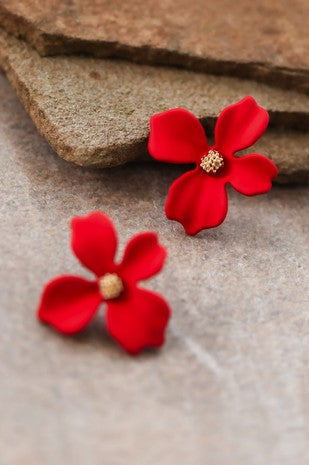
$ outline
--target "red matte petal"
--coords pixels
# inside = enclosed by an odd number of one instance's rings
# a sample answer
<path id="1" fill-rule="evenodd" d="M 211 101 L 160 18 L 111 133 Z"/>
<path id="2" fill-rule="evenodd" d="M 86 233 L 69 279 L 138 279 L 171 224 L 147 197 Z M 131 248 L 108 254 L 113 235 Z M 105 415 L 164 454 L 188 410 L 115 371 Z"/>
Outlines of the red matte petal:
<path id="1" fill-rule="evenodd" d="M 99 293 L 97 283 L 73 276 L 61 276 L 49 282 L 44 288 L 38 311 L 38 318 L 42 321 L 49 324 L 59 331 L 68 334 L 78 332 L 84 328 L 92 318 L 103 298 Z"/>
<path id="2" fill-rule="evenodd" d="M 278 175 L 278 169 L 272 161 L 262 155 L 256 154 L 250 154 L 233 160 L 229 177 L 229 181 L 235 190 L 245 195 L 251 196 L 253 195 L 266 193 L 272 188 L 272 180 Z"/>
<path id="3" fill-rule="evenodd" d="M 225 187 L 225 177 L 212 176 L 205 173 L 198 167 L 195 170 L 187 172 L 175 181 L 170 187 L 165 208 L 167 218 L 180 222 L 188 234 L 194 235 L 203 229 L 215 227 L 221 224 L 226 217 L 228 205 Z"/>
<path id="4" fill-rule="evenodd" d="M 99 277 L 103 275 L 107 272 L 111 272 L 115 269 L 114 258 L 117 247 L 117 236 L 113 225 L 110 219 L 101 212 L 94 212 L 84 217 L 74 217 L 71 222 L 72 233 L 71 244 L 72 249 L 77 257 L 83 265 L 93 272 Z"/>
<path id="5" fill-rule="evenodd" d="M 128 352 L 132 354 L 136 354 L 147 347 L 158 347 L 164 344 L 165 330 L 170 316 L 170 312 L 167 302 L 160 296 L 152 292 L 134 287 L 129 290 L 122 298 L 108 301 L 106 316 L 106 320 L 107 328 L 112 337 Z"/>
<path id="6" fill-rule="evenodd" d="M 252 97 L 248 96 L 237 103 L 226 107 L 220 114 L 217 121 L 215 129 L 215 144 L 214 149 L 226 156 L 230 156 L 238 151 L 253 145 L 266 129 L 268 124 L 269 118 L 268 112 L 257 104 Z"/>
<path id="7" fill-rule="evenodd" d="M 148 147 L 150 153 L 156 160 L 173 163 L 193 163 L 198 161 L 204 153 L 208 153 L 208 145 L 204 129 L 198 119 L 191 113 L 183 109 L 173 109 L 152 116 L 150 123 L 151 128 Z"/>
<path id="8" fill-rule="evenodd" d="M 122 277 L 124 277 L 127 281 L 134 282 L 148 278 L 159 272 L 163 266 L 166 255 L 166 249 L 159 244 L 157 234 L 150 232 L 146 232 L 134 236 L 128 243 L 125 250 L 123 259 L 119 267 L 119 271 Z"/>

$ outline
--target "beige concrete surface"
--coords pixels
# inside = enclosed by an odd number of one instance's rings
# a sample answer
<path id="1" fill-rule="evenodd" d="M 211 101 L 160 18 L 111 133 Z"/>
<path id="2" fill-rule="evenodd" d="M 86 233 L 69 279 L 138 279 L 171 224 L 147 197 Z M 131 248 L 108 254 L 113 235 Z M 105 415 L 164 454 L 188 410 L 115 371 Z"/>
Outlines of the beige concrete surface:
<path id="1" fill-rule="evenodd" d="M 1 255 L 0 278 L 0 465 L 7 465 L 242 465 L 306 465 L 308 460 L 308 293 L 306 289 L 308 240 L 308 191 L 304 188 L 274 188 L 268 195 L 251 198 L 244 197 L 230 190 L 230 209 L 226 222 L 215 230 L 206 231 L 195 237 L 186 237 L 180 225 L 166 220 L 162 211 L 169 184 L 182 172 L 182 168 L 156 164 L 133 165 L 102 171 L 93 171 L 75 166 L 57 158 L 37 131 L 19 103 L 4 75 L 0 74 L 0 215 L 0 245 Z M 149 229 L 157 231 L 169 254 L 167 265 L 160 275 L 144 285 L 162 293 L 169 301 L 173 311 L 165 346 L 160 352 L 148 352 L 137 358 L 130 358 L 110 340 L 102 328 L 102 315 L 80 336 L 69 338 L 62 337 L 36 321 L 35 312 L 42 287 L 45 281 L 61 273 L 87 274 L 70 254 L 68 221 L 72 215 L 85 213 L 100 208 L 112 217 L 120 234 L 120 251 L 132 233 Z"/>

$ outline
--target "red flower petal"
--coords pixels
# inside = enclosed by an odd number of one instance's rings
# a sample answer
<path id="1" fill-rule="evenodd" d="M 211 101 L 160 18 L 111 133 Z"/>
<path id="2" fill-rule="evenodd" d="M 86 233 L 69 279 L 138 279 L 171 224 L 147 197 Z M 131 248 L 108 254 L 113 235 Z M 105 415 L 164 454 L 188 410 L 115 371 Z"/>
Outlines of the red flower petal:
<path id="1" fill-rule="evenodd" d="M 154 275 L 160 271 L 163 266 L 166 255 L 166 251 L 164 247 L 159 244 L 157 235 L 152 232 L 146 232 L 134 236 L 128 243 L 125 250 L 123 259 L 119 267 L 120 274 L 128 281 L 136 283 L 136 281 L 146 279 Z"/>
<path id="2" fill-rule="evenodd" d="M 187 172 L 175 181 L 170 187 L 165 209 L 167 218 L 180 222 L 188 234 L 194 235 L 203 229 L 215 227 L 222 223 L 226 217 L 228 204 L 225 186 L 226 181 L 225 177 L 212 176 L 205 174 L 198 166 L 195 170 Z"/>
<path id="3" fill-rule="evenodd" d="M 267 111 L 258 105 L 252 97 L 248 96 L 237 103 L 226 107 L 220 114 L 217 121 L 215 129 L 215 144 L 214 149 L 226 156 L 230 156 L 238 151 L 253 145 L 256 141 L 263 133 L 267 127 L 269 119 Z"/>
<path id="4" fill-rule="evenodd" d="M 117 247 L 117 236 L 113 225 L 111 221 L 107 216 L 100 212 L 94 212 L 84 217 L 74 217 L 71 222 L 72 234 L 71 245 L 72 249 L 77 257 L 83 265 L 100 277 L 107 272 L 111 272 L 115 269 L 114 258 Z"/>
<path id="5" fill-rule="evenodd" d="M 208 144 L 204 130 L 198 119 L 192 114 L 186 110 L 182 109 L 173 109 L 152 116 L 150 123 L 151 129 L 148 147 L 150 153 L 156 160 L 173 163 L 193 163 L 200 159 L 203 154 L 208 152 Z"/>
<path id="6" fill-rule="evenodd" d="M 264 156 L 257 154 L 251 154 L 239 158 L 235 158 L 231 164 L 231 170 L 229 176 L 229 181 L 235 190 L 243 194 L 249 196 L 268 192 L 272 186 L 272 180 L 277 176 L 278 172 L 277 168 L 273 162 Z"/>
<path id="7" fill-rule="evenodd" d="M 49 324 L 59 331 L 68 334 L 78 332 L 86 326 L 93 316 L 102 300 L 102 298 L 98 291 L 98 287 L 96 282 L 92 282 L 75 276 L 61 276 L 51 281 L 46 285 L 42 295 L 38 311 L 38 318 L 42 321 Z"/>
<path id="8" fill-rule="evenodd" d="M 108 305 L 106 315 L 106 320 L 107 328 L 112 337 L 128 352 L 132 354 L 136 354 L 146 347 L 160 347 L 164 342 L 164 335 L 166 326 L 169 319 L 170 313 L 168 305 L 162 297 L 152 292 L 134 287 L 124 294 L 122 298 L 108 301 Z"/>

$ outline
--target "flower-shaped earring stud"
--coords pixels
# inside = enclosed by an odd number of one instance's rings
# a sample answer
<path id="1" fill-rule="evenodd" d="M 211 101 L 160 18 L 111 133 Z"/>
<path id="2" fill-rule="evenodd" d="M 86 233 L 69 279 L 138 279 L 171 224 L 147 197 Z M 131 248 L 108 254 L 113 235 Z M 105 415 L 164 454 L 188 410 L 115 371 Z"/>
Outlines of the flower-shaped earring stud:
<path id="1" fill-rule="evenodd" d="M 38 318 L 42 321 L 49 324 L 62 333 L 71 334 L 81 331 L 94 316 L 100 304 L 106 303 L 106 327 L 111 336 L 127 351 L 132 354 L 136 354 L 146 347 L 160 347 L 164 342 L 164 334 L 170 315 L 170 311 L 167 303 L 161 296 L 151 291 L 140 288 L 137 284 L 139 280 L 144 280 L 158 273 L 163 266 L 166 256 L 166 249 L 158 243 L 157 235 L 152 232 L 147 232 L 136 235 L 127 244 L 122 261 L 118 265 L 114 260 L 117 247 L 117 239 L 115 230 L 109 218 L 101 212 L 93 212 L 87 216 L 73 218 L 71 223 L 72 231 L 71 248 L 82 264 L 95 274 L 96 278 L 92 282 L 81 277 L 64 275 L 54 279 L 45 286 L 38 309 Z"/>
<path id="2" fill-rule="evenodd" d="M 267 128 L 269 117 L 266 110 L 258 106 L 254 99 L 249 96 L 237 103 L 226 108 L 220 113 L 215 128 L 215 143 L 213 147 L 209 146 L 202 125 L 194 115 L 183 109 L 173 109 L 154 115 L 151 119 L 151 129 L 148 147 L 151 154 L 156 160 L 173 163 L 195 163 L 196 167 L 179 178 L 170 187 L 165 208 L 167 218 L 180 222 L 188 234 L 193 235 L 204 229 L 218 226 L 224 221 L 228 208 L 228 203 L 225 184 L 230 183 L 234 189 L 248 196 L 265 193 L 271 189 L 272 179 L 276 177 L 278 172 L 273 162 L 260 154 L 252 154 L 236 158 L 234 153 L 254 144 Z"/>

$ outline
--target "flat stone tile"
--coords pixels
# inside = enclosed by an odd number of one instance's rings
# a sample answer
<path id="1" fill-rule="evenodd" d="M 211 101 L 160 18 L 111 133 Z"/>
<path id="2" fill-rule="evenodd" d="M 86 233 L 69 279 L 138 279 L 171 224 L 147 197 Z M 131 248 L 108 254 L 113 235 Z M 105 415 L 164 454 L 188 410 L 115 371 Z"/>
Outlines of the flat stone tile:
<path id="1" fill-rule="evenodd" d="M 29 41 L 41 54 L 84 53 L 100 56 L 115 56 L 145 63 L 174 64 L 218 74 L 229 74 L 268 82 L 276 86 L 292 87 L 309 92 L 309 64 L 307 22 L 309 12 L 307 0 L 261 0 L 238 0 L 232 3 L 228 0 L 207 1 L 197 0 L 190 2 L 186 0 L 133 0 L 126 2 L 119 0 L 9 0 L 0 0 L 0 24 L 10 32 Z"/>
<path id="2" fill-rule="evenodd" d="M 17 100 L 4 76 L 0 74 L 0 140 L 1 200 L 0 245 L 1 255 L 0 278 L 0 380 L 0 410 L 1 464 L 65 465 L 121 465 L 125 464 L 170 465 L 249 465 L 304 465 L 308 463 L 307 412 L 308 296 L 305 284 L 308 280 L 308 191 L 304 188 L 275 188 L 267 195 L 247 198 L 229 190 L 230 210 L 225 224 L 214 230 L 206 231 L 193 238 L 185 235 L 180 225 L 166 220 L 163 211 L 168 185 L 183 171 L 180 167 L 155 164 L 134 164 L 109 170 L 90 170 L 72 165 L 56 157 L 34 127 Z M 76 214 L 85 214 L 95 209 L 101 209 L 111 216 L 119 232 L 121 253 L 127 239 L 136 232 L 149 229 L 157 231 L 169 254 L 167 265 L 161 274 L 144 285 L 163 294 L 169 301 L 173 311 L 165 346 L 160 352 L 148 352 L 135 359 L 127 355 L 105 334 L 102 315 L 79 337 L 62 337 L 36 321 L 35 313 L 42 287 L 47 280 L 61 273 L 88 275 L 71 255 L 69 248 L 69 218 Z"/>
<path id="3" fill-rule="evenodd" d="M 196 114 L 202 120 L 210 137 L 217 116 L 224 107 L 238 101 L 246 95 L 251 95 L 270 112 L 272 130 L 267 131 L 256 148 L 274 160 L 279 169 L 278 182 L 303 182 L 308 180 L 309 166 L 309 133 L 296 132 L 290 128 L 307 129 L 309 124 L 309 97 L 296 92 L 274 89 L 264 84 L 232 78 L 219 77 L 181 70 L 137 65 L 126 62 L 75 57 L 54 57 L 42 58 L 30 47 L 0 31 L 0 64 L 5 70 L 19 97 L 38 128 L 58 154 L 65 159 L 84 166 L 102 167 L 119 165 L 134 160 L 147 158 L 147 141 L 149 133 L 149 120 L 152 115 L 169 108 L 184 107 Z"/>

